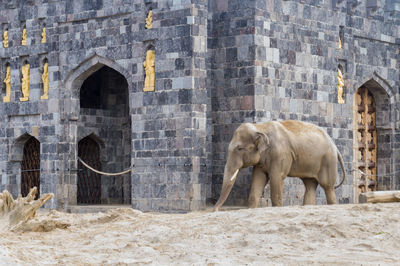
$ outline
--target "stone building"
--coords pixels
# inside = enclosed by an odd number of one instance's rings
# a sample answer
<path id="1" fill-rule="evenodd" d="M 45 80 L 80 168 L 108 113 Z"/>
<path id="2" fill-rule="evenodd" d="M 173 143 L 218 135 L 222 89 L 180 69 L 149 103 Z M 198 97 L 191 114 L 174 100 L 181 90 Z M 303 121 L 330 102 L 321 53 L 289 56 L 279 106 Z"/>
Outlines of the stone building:
<path id="1" fill-rule="evenodd" d="M 15 195 L 26 192 L 33 185 L 40 186 L 40 193 L 52 192 L 56 195 L 47 207 L 53 208 L 84 204 L 127 204 L 142 210 L 175 211 L 198 210 L 215 201 L 219 195 L 227 147 L 234 130 L 240 123 L 287 119 L 309 121 L 323 127 L 334 140 L 342 154 L 346 165 L 347 180 L 336 192 L 340 203 L 356 202 L 360 190 L 375 190 L 400 189 L 400 121 L 399 116 L 400 54 L 400 2 L 396 0 L 359 1 L 355 0 L 154 0 L 11 0 L 0 2 L 1 37 L 0 56 L 1 99 L 0 106 L 0 149 L 1 189 L 7 189 Z M 250 170 L 241 171 L 227 204 L 246 205 L 250 181 Z M 299 179 L 289 178 L 285 182 L 285 204 L 301 204 L 304 187 Z M 98 170 L 113 173 L 132 168 L 132 173 L 115 176 L 95 174 L 78 162 L 78 157 Z M 324 203 L 324 193 L 318 189 L 318 203 Z M 154 87 L 146 79 L 153 72 Z M 268 204 L 268 186 L 262 204 Z"/>

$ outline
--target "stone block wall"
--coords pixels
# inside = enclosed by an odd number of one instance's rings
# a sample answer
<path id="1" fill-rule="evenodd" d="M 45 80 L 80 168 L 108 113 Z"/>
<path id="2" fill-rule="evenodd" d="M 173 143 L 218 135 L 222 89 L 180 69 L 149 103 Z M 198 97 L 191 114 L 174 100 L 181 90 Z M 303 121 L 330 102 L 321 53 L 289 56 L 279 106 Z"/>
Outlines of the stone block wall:
<path id="1" fill-rule="evenodd" d="M 344 158 L 347 175 L 344 185 L 335 191 L 340 203 L 356 202 L 358 176 L 354 172 L 356 165 L 353 153 L 355 126 L 353 122 L 353 95 L 362 84 L 368 85 L 378 103 L 377 117 L 378 125 L 378 189 L 393 189 L 398 186 L 397 176 L 399 155 L 398 144 L 394 132 L 398 132 L 399 71 L 398 50 L 399 38 L 398 34 L 399 10 L 393 8 L 388 12 L 388 1 L 382 1 L 374 8 L 368 7 L 364 2 L 345 1 L 226 1 L 215 1 L 212 11 L 212 26 L 209 32 L 209 48 L 212 52 L 209 78 L 214 90 L 213 121 L 214 136 L 213 141 L 213 200 L 218 199 L 228 143 L 236 126 L 243 122 L 261 122 L 273 120 L 293 119 L 311 122 L 324 128 L 333 139 Z M 302 204 L 304 185 L 299 179 L 286 178 L 284 190 L 284 204 Z M 246 204 L 248 196 L 250 173 L 238 178 L 227 204 Z M 238 104 L 232 105 L 235 94 L 240 93 L 247 86 L 239 81 L 241 73 L 253 91 L 250 101 L 251 111 L 247 117 L 236 115 L 242 107 Z M 338 104 L 337 93 L 337 70 L 339 65 L 343 66 L 345 79 L 344 104 Z M 317 203 L 325 202 L 324 192 L 319 188 L 317 192 Z M 264 192 L 263 204 L 269 204 L 269 185 Z M 250 71 L 245 72 L 245 59 L 250 61 Z M 248 38 L 243 48 L 237 40 L 241 38 Z M 340 50 L 338 45 L 339 35 L 342 36 L 343 46 Z M 250 33 L 248 37 L 244 35 L 247 29 Z M 244 51 L 248 57 L 243 57 Z M 246 49 L 253 49 L 248 53 Z"/>
<path id="2" fill-rule="evenodd" d="M 52 207 L 75 204 L 77 187 L 77 143 L 84 134 L 97 133 L 107 141 L 107 133 L 102 128 L 108 122 L 118 124 L 120 120 L 108 121 L 108 116 L 97 109 L 94 115 L 87 115 L 84 110 L 80 112 L 80 88 L 86 79 L 105 65 L 119 72 L 128 82 L 129 113 L 132 122 L 129 135 L 124 127 L 121 131 L 123 142 L 130 141 L 132 149 L 109 153 L 116 155 L 118 152 L 123 152 L 123 160 L 117 156 L 106 165 L 104 170 L 120 170 L 126 163 L 111 163 L 111 162 L 122 161 L 130 155 L 129 162 L 136 166 L 132 175 L 132 205 L 143 210 L 184 211 L 205 207 L 206 193 L 210 190 L 210 177 L 206 171 L 206 120 L 207 90 L 206 91 L 207 1 L 141 1 L 141 0 L 129 0 L 78 1 L 78 0 L 53 1 L 53 2 L 37 0 L 24 2 L 11 1 L 1 4 L 3 28 L 9 27 L 10 48 L 0 48 L 2 75 L 5 63 L 9 62 L 12 68 L 12 103 L 1 104 L 3 121 L 16 120 L 17 122 L 4 122 L 4 136 L 1 137 L 2 148 L 8 154 L 18 136 L 26 134 L 38 136 L 43 152 L 41 177 L 43 181 L 42 192 L 53 192 L 56 194 Z M 154 49 L 156 54 L 156 92 L 143 93 L 144 70 L 143 69 L 144 56 L 147 49 Z M 18 193 L 18 169 L 20 161 L 14 164 L 4 155 L 1 163 L 3 165 L 2 188 L 12 188 L 14 194 Z M 20 66 L 26 58 L 31 65 L 31 101 L 26 103 L 17 102 L 20 95 Z M 40 101 L 41 79 L 40 79 L 42 58 L 46 57 L 50 65 L 50 99 Z M 26 26 L 29 41 L 26 47 L 19 46 L 22 28 Z M 145 19 L 150 8 L 153 10 L 153 29 L 145 29 Z M 44 24 L 47 30 L 47 44 L 40 44 L 40 34 Z M 105 145 L 110 150 L 116 144 L 111 141 Z M 124 148 L 129 147 L 128 143 L 123 144 Z"/>
<path id="3" fill-rule="evenodd" d="M 134 95 L 132 99 L 133 161 L 135 168 L 132 181 L 132 207 L 147 210 L 174 211 L 184 211 L 198 209 L 205 206 L 205 200 L 207 191 L 210 187 L 206 170 L 206 115 L 207 93 L 205 85 L 206 72 L 205 65 L 207 14 L 205 1 L 183 1 L 159 1 L 153 3 L 153 13 L 155 18 L 152 30 L 141 29 L 133 34 L 133 38 L 139 42 L 134 47 L 133 59 L 138 65 L 138 71 L 134 75 L 133 89 Z M 141 66 L 143 55 L 149 46 L 155 48 L 156 58 L 156 91 L 152 93 L 145 93 L 141 92 L 143 85 L 143 74 Z"/>
<path id="4" fill-rule="evenodd" d="M 57 174 L 61 168 L 61 163 L 58 152 L 64 148 L 58 141 L 60 116 L 59 117 L 58 93 L 57 88 L 59 80 L 57 73 L 58 64 L 57 60 L 58 56 L 56 51 L 57 47 L 54 42 L 54 37 L 49 36 L 46 44 L 41 43 L 41 33 L 44 17 L 38 15 L 38 7 L 29 2 L 10 1 L 1 4 L 2 15 L 0 19 L 1 31 L 8 29 L 9 35 L 9 47 L 5 48 L 0 44 L 1 101 L 5 95 L 5 86 L 3 82 L 6 72 L 6 65 L 9 64 L 11 71 L 11 101 L 7 103 L 0 102 L 0 126 L 5 132 L 1 136 L 1 162 L 2 180 L 0 189 L 9 189 L 15 197 L 20 193 L 21 171 L 21 163 L 23 155 L 23 145 L 29 136 L 33 136 L 41 142 L 40 158 L 41 162 L 41 192 L 56 191 L 57 183 L 62 181 L 62 177 Z M 21 88 L 21 66 L 27 62 L 30 66 L 30 98 L 28 102 L 20 102 L 18 98 L 22 97 Z M 40 100 L 43 90 L 41 75 L 45 58 L 49 61 L 49 68 L 51 72 L 49 76 L 51 100 Z M 28 31 L 26 47 L 21 45 L 23 27 Z M 46 206 L 55 206 L 57 202 L 53 199 Z"/>

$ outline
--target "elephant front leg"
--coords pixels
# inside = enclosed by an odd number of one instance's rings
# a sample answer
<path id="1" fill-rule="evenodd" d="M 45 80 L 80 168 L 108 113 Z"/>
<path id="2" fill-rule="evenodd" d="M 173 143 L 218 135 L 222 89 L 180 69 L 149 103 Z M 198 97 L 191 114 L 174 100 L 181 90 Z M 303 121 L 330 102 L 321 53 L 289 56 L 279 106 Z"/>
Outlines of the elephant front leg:
<path id="1" fill-rule="evenodd" d="M 272 206 L 283 206 L 283 201 L 282 197 L 283 193 L 283 181 L 286 176 L 282 173 L 272 173 L 270 177 L 270 189 Z"/>
<path id="2" fill-rule="evenodd" d="M 250 195 L 248 201 L 248 207 L 250 208 L 254 208 L 258 207 L 259 203 L 259 201 L 263 193 L 265 187 L 268 181 L 268 178 L 266 174 L 259 168 L 256 167 L 253 169 L 252 180 Z"/>
<path id="3" fill-rule="evenodd" d="M 316 180 L 312 178 L 303 178 L 302 180 L 305 186 L 305 192 L 303 201 L 303 205 L 315 205 L 316 203 L 316 199 L 315 194 L 318 184 L 317 180 Z"/>

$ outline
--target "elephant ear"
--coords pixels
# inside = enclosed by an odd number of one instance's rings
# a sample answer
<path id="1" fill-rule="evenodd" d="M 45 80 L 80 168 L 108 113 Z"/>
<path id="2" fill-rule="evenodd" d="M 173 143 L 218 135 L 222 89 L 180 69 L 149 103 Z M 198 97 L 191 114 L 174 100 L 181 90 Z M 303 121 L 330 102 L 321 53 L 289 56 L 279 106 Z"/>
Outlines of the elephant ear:
<path id="1" fill-rule="evenodd" d="M 268 147 L 270 143 L 267 134 L 262 132 L 256 132 L 255 143 L 259 151 L 261 152 L 265 151 Z"/>

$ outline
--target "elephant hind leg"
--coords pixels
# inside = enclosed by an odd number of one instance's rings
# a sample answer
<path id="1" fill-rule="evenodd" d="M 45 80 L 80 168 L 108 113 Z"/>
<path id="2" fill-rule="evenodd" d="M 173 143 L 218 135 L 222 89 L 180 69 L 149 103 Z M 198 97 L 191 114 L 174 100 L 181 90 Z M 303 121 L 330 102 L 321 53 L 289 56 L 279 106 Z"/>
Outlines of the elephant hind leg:
<path id="1" fill-rule="evenodd" d="M 303 202 L 303 205 L 315 205 L 316 203 L 316 199 L 315 194 L 318 183 L 316 179 L 312 178 L 303 178 L 302 180 L 305 186 L 305 190 Z"/>
<path id="2" fill-rule="evenodd" d="M 323 187 L 325 192 L 327 203 L 328 204 L 335 204 L 337 203 L 336 199 L 335 190 L 334 192 L 334 187 Z"/>
<path id="3" fill-rule="evenodd" d="M 263 193 L 265 187 L 268 181 L 268 177 L 267 176 L 262 170 L 258 168 L 254 168 L 252 176 L 252 180 L 251 189 L 248 201 L 248 207 L 250 208 L 254 208 L 258 207 L 259 203 L 259 201 Z"/>
<path id="4" fill-rule="evenodd" d="M 334 187 L 335 187 L 335 182 L 338 176 L 337 169 L 336 160 L 332 160 L 332 161 L 327 162 L 325 166 L 321 171 L 318 176 L 318 180 L 321 187 L 324 189 L 326 197 L 327 204 L 335 204 L 337 203 L 336 198 Z M 331 162 L 333 161 L 334 163 Z"/>

